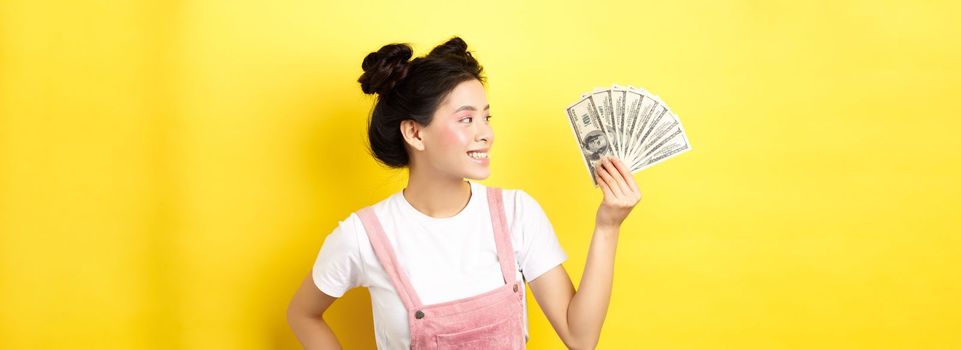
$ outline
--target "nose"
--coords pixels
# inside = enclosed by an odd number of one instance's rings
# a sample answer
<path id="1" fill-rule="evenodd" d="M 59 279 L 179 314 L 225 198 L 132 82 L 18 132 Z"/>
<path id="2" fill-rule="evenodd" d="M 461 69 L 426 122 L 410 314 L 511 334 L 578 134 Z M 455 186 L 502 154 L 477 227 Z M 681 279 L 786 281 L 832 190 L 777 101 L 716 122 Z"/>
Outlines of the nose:
<path id="1" fill-rule="evenodd" d="M 482 123 L 477 134 L 475 138 L 477 142 L 485 142 L 489 144 L 493 142 L 494 135 L 493 130 L 489 124 Z"/>

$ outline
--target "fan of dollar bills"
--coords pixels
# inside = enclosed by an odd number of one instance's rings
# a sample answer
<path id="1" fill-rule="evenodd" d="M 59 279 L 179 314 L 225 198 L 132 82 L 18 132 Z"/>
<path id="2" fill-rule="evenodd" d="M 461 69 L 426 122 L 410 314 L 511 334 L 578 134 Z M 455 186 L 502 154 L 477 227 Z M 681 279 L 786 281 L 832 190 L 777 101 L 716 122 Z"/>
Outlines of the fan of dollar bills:
<path id="1" fill-rule="evenodd" d="M 606 154 L 616 156 L 631 168 L 632 174 L 692 149 L 677 115 L 658 97 L 641 88 L 614 85 L 609 88 L 599 88 L 583 94 L 579 100 L 566 109 L 569 120 L 594 186 L 598 186 L 595 174 L 596 166 Z"/>

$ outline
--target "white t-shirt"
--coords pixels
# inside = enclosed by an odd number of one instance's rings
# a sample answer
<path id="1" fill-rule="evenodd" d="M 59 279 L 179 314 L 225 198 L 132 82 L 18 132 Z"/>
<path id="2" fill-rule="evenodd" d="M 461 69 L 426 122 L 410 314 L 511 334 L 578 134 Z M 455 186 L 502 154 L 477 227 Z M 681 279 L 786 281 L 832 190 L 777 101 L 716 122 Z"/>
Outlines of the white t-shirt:
<path id="1" fill-rule="evenodd" d="M 497 258 L 486 188 L 483 184 L 470 182 L 471 196 L 465 208 L 453 217 L 434 218 L 420 212 L 408 203 L 401 190 L 372 206 L 396 255 L 397 260 L 424 305 L 429 305 L 474 296 L 505 285 Z M 410 349 L 410 338 L 406 310 L 375 254 L 359 217 L 355 212 L 342 221 L 325 240 L 313 267 L 313 279 L 318 288 L 327 295 L 340 298 L 348 289 L 360 286 L 367 287 L 371 297 L 376 342 L 379 349 Z M 564 262 L 567 258 L 542 207 L 529 195 L 520 189 L 503 189 L 503 202 L 518 270 L 515 279 L 530 281 Z M 526 294 L 524 300 L 525 336 L 528 332 Z"/>

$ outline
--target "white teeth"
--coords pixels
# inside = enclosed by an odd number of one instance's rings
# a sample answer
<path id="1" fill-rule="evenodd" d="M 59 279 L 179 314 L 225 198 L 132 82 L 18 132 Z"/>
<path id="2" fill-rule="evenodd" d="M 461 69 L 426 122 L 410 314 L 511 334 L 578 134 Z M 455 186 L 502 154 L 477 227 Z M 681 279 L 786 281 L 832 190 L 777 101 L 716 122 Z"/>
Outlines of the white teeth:
<path id="1" fill-rule="evenodd" d="M 476 159 L 487 159 L 488 157 L 488 153 L 484 152 L 468 152 L 468 155 L 473 158 Z"/>

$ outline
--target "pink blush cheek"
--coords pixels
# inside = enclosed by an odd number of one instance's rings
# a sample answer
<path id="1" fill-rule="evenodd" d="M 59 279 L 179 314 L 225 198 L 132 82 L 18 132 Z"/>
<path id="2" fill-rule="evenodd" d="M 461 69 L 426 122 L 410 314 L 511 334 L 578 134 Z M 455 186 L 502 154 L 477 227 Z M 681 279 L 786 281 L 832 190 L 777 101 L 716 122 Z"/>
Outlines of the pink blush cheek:
<path id="1" fill-rule="evenodd" d="M 460 149 L 466 152 L 466 148 L 470 143 L 470 136 L 467 130 L 460 130 L 454 125 L 449 124 L 441 131 L 441 138 L 445 148 L 453 150 Z"/>

